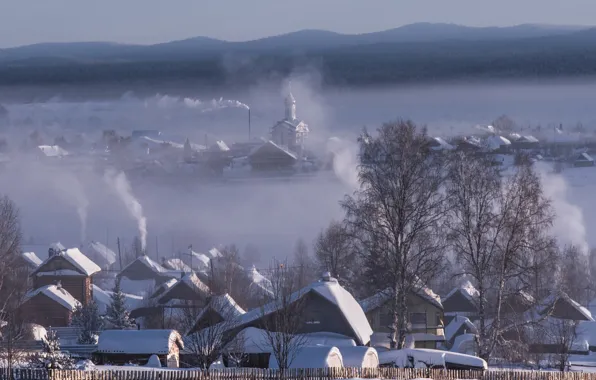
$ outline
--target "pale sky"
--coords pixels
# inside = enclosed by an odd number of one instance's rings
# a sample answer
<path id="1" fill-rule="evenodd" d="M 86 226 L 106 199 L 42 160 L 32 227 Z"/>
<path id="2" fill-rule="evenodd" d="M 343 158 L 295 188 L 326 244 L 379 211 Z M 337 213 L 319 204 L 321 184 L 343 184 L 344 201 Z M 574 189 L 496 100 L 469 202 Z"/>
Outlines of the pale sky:
<path id="1" fill-rule="evenodd" d="M 475 26 L 506 26 L 527 23 L 537 23 L 575 25 L 596 25 L 596 0 L 330 0 L 83 0 L 0 0 L 0 48 L 43 42 L 100 41 L 147 44 L 199 36 L 206 36 L 234 41 L 247 40 L 305 29 L 322 29 L 346 33 L 361 33 L 388 29 L 415 22 L 444 22 Z"/>

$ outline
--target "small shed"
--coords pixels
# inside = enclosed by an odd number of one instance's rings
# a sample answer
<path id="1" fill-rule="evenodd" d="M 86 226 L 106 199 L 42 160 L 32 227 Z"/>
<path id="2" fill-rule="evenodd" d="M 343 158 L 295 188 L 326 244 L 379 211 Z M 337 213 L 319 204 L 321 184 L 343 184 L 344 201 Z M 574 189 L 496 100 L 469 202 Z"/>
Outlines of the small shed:
<path id="1" fill-rule="evenodd" d="M 582 153 L 575 159 L 573 163 L 575 167 L 590 167 L 595 165 L 594 160 L 591 156 L 586 153 Z"/>
<path id="2" fill-rule="evenodd" d="M 378 368 L 379 364 L 379 360 L 378 355 L 376 349 L 370 347 L 362 346 L 356 346 L 352 347 L 341 347 L 340 350 L 342 355 L 343 363 L 344 367 L 355 368 Z"/>
<path id="3" fill-rule="evenodd" d="M 184 349 L 182 337 L 176 330 L 106 330 L 100 333 L 96 354 L 96 358 L 100 364 L 108 364 L 123 365 L 129 363 L 145 365 L 152 355 L 157 355 L 163 367 L 175 368 L 179 367 L 179 352 Z"/>
<path id="4" fill-rule="evenodd" d="M 289 366 L 289 368 L 300 369 L 323 368 L 342 368 L 344 367 L 342 355 L 340 351 L 337 347 L 323 346 L 307 346 L 298 348 L 294 357 Z M 269 361 L 269 367 L 272 369 L 279 369 L 279 366 L 276 357 L 272 354 Z"/>

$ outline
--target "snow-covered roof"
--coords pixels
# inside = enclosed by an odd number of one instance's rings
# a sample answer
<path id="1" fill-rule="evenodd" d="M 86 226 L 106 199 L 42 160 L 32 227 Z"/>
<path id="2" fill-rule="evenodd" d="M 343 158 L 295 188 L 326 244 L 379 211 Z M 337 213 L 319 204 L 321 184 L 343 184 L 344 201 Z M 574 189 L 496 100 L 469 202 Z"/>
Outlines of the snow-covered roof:
<path id="1" fill-rule="evenodd" d="M 475 342 L 476 334 L 470 334 L 466 333 L 455 337 L 453 344 L 450 350 L 451 352 L 465 353 L 474 350 L 475 346 Z"/>
<path id="2" fill-rule="evenodd" d="M 231 150 L 223 140 L 217 140 L 210 148 L 210 150 L 215 151 L 219 151 L 223 152 Z"/>
<path id="3" fill-rule="evenodd" d="M 317 281 L 294 293 L 290 297 L 289 302 L 292 303 L 300 299 L 308 293 L 313 292 L 317 294 L 336 306 L 342 314 L 346 320 L 360 344 L 366 345 L 370 341 L 370 337 L 373 332 L 364 312 L 361 307 L 351 294 L 346 290 L 334 278 L 329 277 Z M 277 311 L 281 306 L 279 302 L 272 301 L 264 306 L 250 311 L 240 317 L 238 325 L 245 325 L 273 312 Z"/>
<path id="4" fill-rule="evenodd" d="M 453 289 L 443 298 L 444 302 L 455 294 L 459 292 L 470 301 L 474 303 L 479 296 L 479 292 L 472 284 L 469 280 L 465 280 L 460 286 Z"/>
<path id="5" fill-rule="evenodd" d="M 468 333 L 477 333 L 477 329 L 475 325 L 467 318 L 462 316 L 455 316 L 449 324 L 445 328 L 444 332 L 445 336 L 445 340 L 450 341 L 461 327 L 465 325 Z"/>
<path id="6" fill-rule="evenodd" d="M 350 368 L 377 368 L 379 365 L 379 360 L 378 355 L 376 349 L 370 347 L 362 346 L 357 346 L 353 347 L 341 347 L 339 348 L 342 355 L 343 363 L 344 366 Z"/>
<path id="7" fill-rule="evenodd" d="M 104 353 L 144 354 L 150 355 L 153 354 L 167 354 L 171 352 L 174 344 L 178 345 L 181 350 L 184 346 L 181 335 L 175 330 L 105 330 L 100 333 L 98 342 L 97 353 Z"/>
<path id="8" fill-rule="evenodd" d="M 209 309 L 210 308 L 219 314 L 223 318 L 227 320 L 232 319 L 238 318 L 246 313 L 246 311 L 236 303 L 234 299 L 227 293 L 220 296 L 216 296 L 212 297 L 207 306 L 203 310 Z M 201 314 L 204 312 L 202 310 Z"/>
<path id="9" fill-rule="evenodd" d="M 89 249 L 97 255 L 105 260 L 105 261 L 109 266 L 116 262 L 116 256 L 115 252 L 110 249 L 106 246 L 101 243 L 95 241 L 91 241 L 88 246 L 88 250 Z"/>
<path id="10" fill-rule="evenodd" d="M 432 139 L 439 145 L 432 149 L 438 150 L 442 149 L 447 150 L 453 150 L 454 148 L 453 146 L 440 137 L 433 137 Z"/>
<path id="11" fill-rule="evenodd" d="M 223 255 L 217 248 L 213 247 L 208 252 L 211 258 L 215 259 L 218 258 L 223 257 Z"/>
<path id="12" fill-rule="evenodd" d="M 168 258 L 163 260 L 163 267 L 167 268 L 168 269 L 180 271 L 185 273 L 189 273 L 193 270 L 189 266 L 184 263 L 184 261 L 178 258 Z"/>
<path id="13" fill-rule="evenodd" d="M 37 147 L 45 156 L 50 157 L 61 157 L 69 155 L 69 152 L 57 145 L 41 145 Z"/>
<path id="14" fill-rule="evenodd" d="M 321 346 L 306 346 L 297 348 L 294 357 L 289 366 L 289 368 L 298 368 L 302 369 L 311 368 L 341 368 L 344 366 L 341 352 L 337 347 Z M 274 369 L 278 369 L 279 367 L 277 360 L 274 354 L 271 354 L 269 362 L 269 368 Z"/>
<path id="15" fill-rule="evenodd" d="M 70 311 L 74 311 L 79 304 L 80 306 L 80 302 L 76 299 L 65 289 L 58 285 L 46 285 L 31 291 L 25 295 L 25 302 L 30 299 L 37 295 L 42 294 L 58 303 Z"/>
<path id="16" fill-rule="evenodd" d="M 124 272 L 132 265 L 137 262 L 141 263 L 149 269 L 157 274 L 163 274 L 167 272 L 168 271 L 159 264 L 151 259 L 146 255 L 142 255 L 135 260 L 124 268 L 121 272 Z"/>
<path id="17" fill-rule="evenodd" d="M 391 299 L 393 292 L 391 288 L 387 288 L 359 302 L 360 305 L 364 311 L 366 313 L 377 308 L 381 306 Z M 438 308 L 442 310 L 443 308 L 440 297 L 436 294 L 429 288 L 425 286 L 421 286 L 414 290 L 414 294 L 422 298 Z"/>
<path id="18" fill-rule="evenodd" d="M 34 272 L 35 273 L 45 272 L 44 268 L 48 263 L 58 259 L 58 258 L 62 258 L 66 260 L 76 268 L 83 275 L 90 276 L 102 270 L 101 268 L 86 256 L 77 248 L 72 248 L 64 250 L 55 253 L 54 255 L 49 257 L 41 264 L 38 267 Z M 48 270 L 47 272 L 50 272 L 55 273 L 57 270 Z"/>
<path id="19" fill-rule="evenodd" d="M 22 255 L 23 259 L 33 267 L 36 268 L 40 265 L 41 265 L 43 261 L 34 253 L 36 252 L 23 252 Z"/>
<path id="20" fill-rule="evenodd" d="M 199 267 L 203 268 L 204 269 L 209 268 L 211 258 L 205 254 L 192 251 L 191 252 L 193 264 L 195 259 L 199 263 Z"/>
<path id="21" fill-rule="evenodd" d="M 101 314 L 104 314 L 111 303 L 112 302 L 111 297 L 114 292 L 104 290 L 97 286 L 98 285 L 93 284 L 93 296 L 94 300 L 98 306 Z M 123 293 L 126 306 L 128 310 L 132 310 L 139 307 L 143 302 L 143 297 L 141 296 Z"/>
<path id="22" fill-rule="evenodd" d="M 585 153 L 581 153 L 576 159 L 576 161 L 582 161 L 589 162 L 593 162 L 594 160 L 591 156 L 584 152 Z"/>
<path id="23" fill-rule="evenodd" d="M 566 301 L 567 304 L 573 308 L 578 312 L 584 317 L 586 321 L 594 321 L 591 312 L 586 308 L 582 306 L 568 295 L 564 292 L 560 291 L 555 291 L 538 303 L 535 309 L 528 312 L 525 314 L 529 315 L 529 318 L 533 317 L 535 312 L 537 312 L 542 315 L 548 312 L 552 307 L 554 305 L 561 300 Z"/>
<path id="24" fill-rule="evenodd" d="M 176 278 L 172 278 L 167 281 L 163 283 L 158 286 L 150 297 L 150 298 L 154 298 L 162 295 L 168 292 L 173 286 L 177 284 L 180 280 Z"/>
<path id="25" fill-rule="evenodd" d="M 175 289 L 182 284 L 184 284 L 198 294 L 202 294 L 206 295 L 210 294 L 210 290 L 208 286 L 202 282 L 198 276 L 193 272 L 186 274 L 181 279 L 174 282 L 169 281 L 165 284 L 172 284 L 165 287 L 163 293 L 159 294 L 155 293 L 161 299 L 170 293 Z"/>
<path id="26" fill-rule="evenodd" d="M 539 142 L 539 140 L 533 136 L 529 135 L 524 135 L 526 136 L 522 136 L 516 141 L 518 142 L 522 142 L 535 143 Z"/>
<path id="27" fill-rule="evenodd" d="M 247 276 L 250 282 L 249 291 L 255 296 L 273 296 L 273 289 L 271 281 L 258 272 L 253 264 L 252 268 L 247 271 Z"/>
<path id="28" fill-rule="evenodd" d="M 269 140 L 264 144 L 256 147 L 250 152 L 249 156 L 251 156 L 258 152 L 262 149 L 267 149 L 267 147 L 272 147 L 284 153 L 290 157 L 295 160 L 297 160 L 297 156 L 284 147 L 281 146 L 277 144 L 270 140 Z"/>
<path id="29" fill-rule="evenodd" d="M 485 140 L 485 143 L 486 147 L 490 150 L 496 150 L 502 147 L 502 146 L 506 146 L 511 145 L 511 141 L 504 137 L 496 135 L 490 135 L 492 136 L 488 136 Z"/>

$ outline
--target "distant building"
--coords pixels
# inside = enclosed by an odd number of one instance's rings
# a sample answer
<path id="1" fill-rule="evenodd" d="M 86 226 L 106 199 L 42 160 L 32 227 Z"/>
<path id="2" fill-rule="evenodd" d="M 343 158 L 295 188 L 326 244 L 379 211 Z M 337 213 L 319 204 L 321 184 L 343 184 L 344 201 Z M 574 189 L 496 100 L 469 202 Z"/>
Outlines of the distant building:
<path id="1" fill-rule="evenodd" d="M 594 160 L 591 156 L 586 153 L 582 153 L 574 160 L 573 165 L 576 167 L 590 167 L 595 165 Z"/>
<path id="2" fill-rule="evenodd" d="M 303 121 L 297 118 L 296 111 L 296 101 L 290 90 L 285 100 L 285 117 L 274 125 L 271 132 L 271 140 L 276 144 L 283 147 L 287 147 L 288 150 L 301 154 L 304 140 L 308 135 L 309 131 L 308 125 Z"/>

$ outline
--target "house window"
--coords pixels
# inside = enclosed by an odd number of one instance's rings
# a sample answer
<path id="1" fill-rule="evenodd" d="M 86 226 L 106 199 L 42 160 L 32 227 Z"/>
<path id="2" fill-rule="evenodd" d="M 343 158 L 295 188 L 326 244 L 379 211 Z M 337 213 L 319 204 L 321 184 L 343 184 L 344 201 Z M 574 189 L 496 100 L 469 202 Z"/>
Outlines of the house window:
<path id="1" fill-rule="evenodd" d="M 413 325 L 426 325 L 426 313 L 410 313 L 410 323 Z"/>

